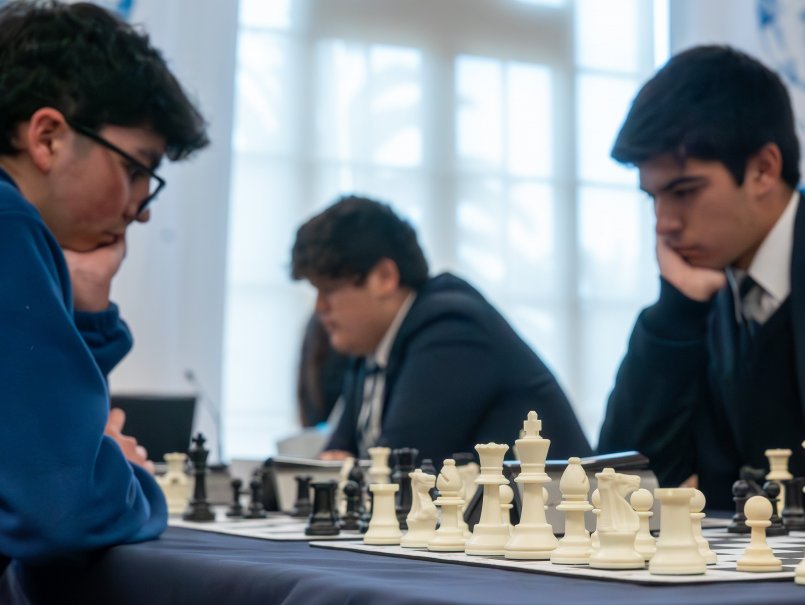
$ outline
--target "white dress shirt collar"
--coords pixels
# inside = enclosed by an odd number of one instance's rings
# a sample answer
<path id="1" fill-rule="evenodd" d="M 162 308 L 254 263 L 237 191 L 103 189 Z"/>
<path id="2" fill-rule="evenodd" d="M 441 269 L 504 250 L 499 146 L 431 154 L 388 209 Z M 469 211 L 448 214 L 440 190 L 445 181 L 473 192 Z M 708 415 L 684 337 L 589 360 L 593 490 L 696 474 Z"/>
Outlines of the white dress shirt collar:
<path id="1" fill-rule="evenodd" d="M 798 191 L 794 191 L 792 197 L 781 215 L 759 247 L 747 271 L 731 268 L 727 272 L 729 283 L 732 289 L 736 306 L 736 316 L 740 317 L 741 313 L 738 289 L 743 278 L 748 274 L 763 290 L 761 301 L 764 311 L 763 321 L 769 316 L 783 303 L 790 293 L 791 288 L 790 273 L 794 236 L 795 219 L 800 195 Z"/>
<path id="2" fill-rule="evenodd" d="M 408 313 L 416 297 L 416 292 L 412 291 L 406 298 L 397 312 L 392 322 L 378 345 L 373 353 L 367 357 L 367 366 L 373 365 L 385 369 L 387 365 L 391 349 L 400 327 Z"/>

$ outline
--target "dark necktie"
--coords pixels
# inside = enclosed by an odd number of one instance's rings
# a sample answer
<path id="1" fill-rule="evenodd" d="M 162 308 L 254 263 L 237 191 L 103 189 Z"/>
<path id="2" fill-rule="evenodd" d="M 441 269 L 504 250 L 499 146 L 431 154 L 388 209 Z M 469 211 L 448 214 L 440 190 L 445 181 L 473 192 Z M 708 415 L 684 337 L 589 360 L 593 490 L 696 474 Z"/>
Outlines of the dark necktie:
<path id="1" fill-rule="evenodd" d="M 377 422 L 374 417 L 378 412 L 375 408 L 379 381 L 385 370 L 376 364 L 371 362 L 366 364 L 364 369 L 363 396 L 357 419 L 357 438 L 359 455 L 362 459 L 368 457 L 368 448 L 376 445 L 376 441 L 379 436 L 375 432 L 373 425 Z"/>
<path id="2" fill-rule="evenodd" d="M 739 304 L 741 311 L 739 325 L 740 352 L 742 358 L 746 359 L 751 353 L 754 347 L 754 343 L 759 323 L 752 314 L 756 307 L 747 305 L 750 296 L 756 288 L 760 287 L 755 280 L 746 274 L 739 286 Z"/>

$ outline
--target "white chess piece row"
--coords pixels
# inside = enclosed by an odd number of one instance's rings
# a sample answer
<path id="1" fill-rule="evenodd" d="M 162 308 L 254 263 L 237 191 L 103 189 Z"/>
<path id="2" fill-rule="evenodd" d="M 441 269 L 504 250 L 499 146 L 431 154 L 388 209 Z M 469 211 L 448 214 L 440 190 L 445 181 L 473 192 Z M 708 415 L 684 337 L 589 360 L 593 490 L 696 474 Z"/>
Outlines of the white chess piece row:
<path id="1" fill-rule="evenodd" d="M 469 537 L 462 514 L 466 501 L 466 487 L 453 459 L 446 460 L 437 480 L 419 470 L 411 474 L 414 499 L 408 519 L 409 533 L 402 537 L 394 512 L 393 499 L 396 485 L 372 485 L 376 509 L 364 540 L 368 543 L 392 543 L 438 551 L 465 552 L 469 555 L 498 556 L 514 559 L 547 559 L 556 564 L 585 564 L 604 569 L 642 569 L 648 561 L 649 573 L 663 575 L 701 574 L 717 560 L 702 534 L 701 525 L 705 500 L 701 492 L 691 488 L 667 488 L 654 490 L 654 496 L 647 490 L 639 488 L 639 477 L 615 472 L 611 467 L 597 474 L 598 488 L 592 493 L 593 505 L 588 502 L 589 480 L 579 458 L 571 458 L 560 480 L 561 503 L 555 508 L 565 514 L 565 534 L 558 541 L 545 517 L 548 477 L 544 468 L 550 441 L 540 436 L 541 422 L 533 410 L 524 423 L 524 435 L 514 443 L 521 462 L 521 471 L 516 480 L 523 496 L 520 522 L 512 528 L 508 518 L 513 494 L 503 473 L 503 458 L 509 446 L 492 443 L 476 445 L 481 463 L 480 473 L 474 483 L 484 488 L 480 520 Z M 777 571 L 782 565 L 765 542 L 765 528 L 770 524 L 771 506 L 766 498 L 756 497 L 747 501 L 745 512 L 752 531 L 751 542 L 736 566 L 740 571 Z M 786 472 L 783 467 L 790 450 L 771 450 L 766 453 L 774 461 L 769 477 L 776 480 Z M 648 531 L 655 496 L 661 505 L 659 540 Z M 591 536 L 585 526 L 585 514 L 591 510 L 597 515 L 597 531 Z M 797 582 L 805 584 L 805 561 L 797 567 Z M 428 492 L 435 482 L 441 496 L 432 503 Z M 437 531 L 437 507 L 441 509 L 441 525 Z"/>

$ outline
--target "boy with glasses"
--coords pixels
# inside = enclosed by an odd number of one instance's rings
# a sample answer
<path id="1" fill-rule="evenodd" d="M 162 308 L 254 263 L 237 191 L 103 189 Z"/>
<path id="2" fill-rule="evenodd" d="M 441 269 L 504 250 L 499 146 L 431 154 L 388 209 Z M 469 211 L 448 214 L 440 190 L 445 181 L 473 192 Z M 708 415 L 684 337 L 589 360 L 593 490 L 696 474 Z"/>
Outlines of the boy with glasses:
<path id="1" fill-rule="evenodd" d="M 155 172 L 163 155 L 179 161 L 207 144 L 204 120 L 146 37 L 98 6 L 74 4 L 12 2 L 0 8 L 0 335 L 0 461 L 0 557 L 15 562 L 7 570 L 0 588 L 0 599 L 31 571 L 29 564 L 116 544 L 156 538 L 166 526 L 165 500 L 147 469 L 147 459 L 134 440 L 121 435 L 122 419 L 117 413 L 110 415 L 105 376 L 131 348 L 131 337 L 109 297 L 111 282 L 124 257 L 126 229 L 134 222 L 148 222 L 150 202 L 165 183 Z"/>

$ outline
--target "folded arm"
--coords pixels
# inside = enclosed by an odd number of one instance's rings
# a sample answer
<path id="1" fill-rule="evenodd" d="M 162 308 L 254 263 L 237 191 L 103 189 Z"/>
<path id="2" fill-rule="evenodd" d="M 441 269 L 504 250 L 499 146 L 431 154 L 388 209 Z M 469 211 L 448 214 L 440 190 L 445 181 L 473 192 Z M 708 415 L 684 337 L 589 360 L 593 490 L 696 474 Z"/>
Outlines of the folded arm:
<path id="1" fill-rule="evenodd" d="M 74 323 L 69 301 L 69 279 L 57 245 L 33 219 L 23 216 L 0 217 L 0 317 L 4 342 L 0 354 L 0 383 L 3 393 L 0 423 L 0 458 L 19 462 L 6 465 L 0 481 L 0 552 L 22 560 L 39 560 L 56 555 L 156 537 L 166 527 L 166 505 L 158 487 L 145 470 L 127 462 L 119 446 L 104 434 L 108 411 L 108 396 L 103 374 Z"/>

